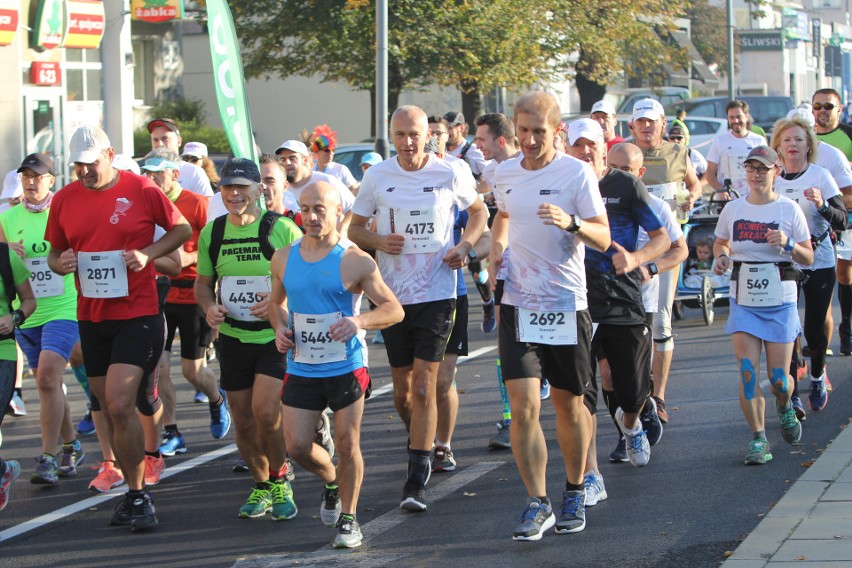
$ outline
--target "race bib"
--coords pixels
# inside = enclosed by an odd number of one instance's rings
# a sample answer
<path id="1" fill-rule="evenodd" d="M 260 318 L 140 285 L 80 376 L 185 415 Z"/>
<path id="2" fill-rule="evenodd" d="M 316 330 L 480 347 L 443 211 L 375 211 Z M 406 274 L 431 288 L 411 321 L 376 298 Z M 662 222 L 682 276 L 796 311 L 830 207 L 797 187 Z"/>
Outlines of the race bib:
<path id="1" fill-rule="evenodd" d="M 30 283 L 36 298 L 43 298 L 59 296 L 64 294 L 65 288 L 63 277 L 52 271 L 48 266 L 47 257 L 41 257 L 37 258 L 24 258 L 24 263 L 30 272 Z"/>
<path id="2" fill-rule="evenodd" d="M 812 204 L 805 196 L 805 187 L 800 187 L 792 188 L 788 187 L 783 189 L 780 193 L 786 197 L 796 202 L 807 216 L 812 213 L 811 208 Z"/>
<path id="3" fill-rule="evenodd" d="M 852 260 L 852 230 L 847 230 L 837 234 L 836 257 L 845 260 Z"/>
<path id="4" fill-rule="evenodd" d="M 668 183 L 646 185 L 649 193 L 665 201 L 670 201 L 674 199 L 678 183 L 676 182 L 666 182 Z"/>
<path id="5" fill-rule="evenodd" d="M 126 266 L 123 257 L 123 250 L 97 252 L 92 253 L 82 252 L 77 253 L 78 270 L 77 271 L 81 292 L 84 297 L 101 299 L 108 298 L 126 297 L 129 292 Z"/>
<path id="6" fill-rule="evenodd" d="M 742 306 L 751 307 L 769 307 L 781 305 L 783 300 L 780 272 L 777 265 L 770 263 L 762 263 L 758 264 L 741 264 L 737 284 L 737 303 Z"/>
<path id="7" fill-rule="evenodd" d="M 519 342 L 553 345 L 577 345 L 577 333 L 576 312 L 568 311 L 559 311 L 553 312 L 534 310 L 519 307 L 516 311 L 516 335 Z"/>
<path id="8" fill-rule="evenodd" d="M 747 184 L 746 177 L 746 173 L 744 167 L 744 163 L 747 156 L 743 155 L 730 155 L 727 157 L 728 163 L 728 175 L 732 182 L 734 188 Z"/>
<path id="9" fill-rule="evenodd" d="M 333 340 L 328 328 L 343 317 L 341 312 L 323 314 L 293 314 L 293 320 L 295 348 L 293 352 L 293 360 L 298 363 L 317 364 L 342 361 L 346 359 L 346 343 Z"/>
<path id="10" fill-rule="evenodd" d="M 391 220 L 391 232 L 404 235 L 405 239 L 401 254 L 428 253 L 438 252 L 443 248 L 444 228 L 443 218 L 439 210 L 435 208 L 428 209 L 394 209 L 390 210 Z"/>
<path id="11" fill-rule="evenodd" d="M 220 279 L 220 293 L 222 304 L 229 312 L 230 317 L 243 321 L 261 321 L 251 314 L 251 309 L 263 299 L 263 295 L 271 292 L 271 276 L 227 276 Z"/>

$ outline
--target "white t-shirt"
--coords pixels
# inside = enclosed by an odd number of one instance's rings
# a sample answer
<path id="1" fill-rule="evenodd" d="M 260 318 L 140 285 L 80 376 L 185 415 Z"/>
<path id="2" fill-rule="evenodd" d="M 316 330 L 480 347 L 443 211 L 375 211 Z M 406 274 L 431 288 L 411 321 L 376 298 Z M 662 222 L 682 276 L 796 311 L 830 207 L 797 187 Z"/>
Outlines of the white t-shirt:
<path id="1" fill-rule="evenodd" d="M 514 158 L 503 162 L 497 166 L 494 194 L 499 209 L 509 214 L 508 243 L 512 251 L 504 285 L 503 303 L 517 307 L 549 311 L 578 311 L 587 309 L 585 269 L 584 265 L 585 245 L 573 234 L 554 226 L 545 225 L 536 212 L 541 204 L 554 204 L 569 214 L 578 216 L 582 219 L 607 215 L 599 190 L 597 177 L 589 165 L 565 154 L 557 153 L 553 161 L 540 170 L 527 170 L 522 167 L 520 158 Z"/>
<path id="2" fill-rule="evenodd" d="M 301 187 L 297 188 L 291 183 L 284 193 L 282 200 L 284 205 L 287 210 L 300 211 L 299 198 L 303 189 L 308 185 L 317 181 L 325 181 L 335 187 L 338 191 L 340 203 L 343 205 L 343 215 L 351 210 L 355 200 L 355 197 L 349 189 L 337 178 L 331 175 L 319 172 L 312 171 L 311 176 L 308 181 L 302 183 Z"/>
<path id="3" fill-rule="evenodd" d="M 720 216 L 715 231 L 716 237 L 730 241 L 730 259 L 743 262 L 792 262 L 791 252 L 785 252 L 781 246 L 767 244 L 766 234 L 769 229 L 781 230 L 797 243 L 809 240 L 810 234 L 804 213 L 793 201 L 780 195 L 774 202 L 762 205 L 756 205 L 749 202 L 745 196 L 727 203 Z M 797 301 L 796 281 L 782 281 L 783 302 L 788 303 Z M 732 280 L 730 295 L 736 299 L 736 284 Z"/>
<path id="4" fill-rule="evenodd" d="M 805 214 L 810 234 L 816 237 L 820 237 L 830 228 L 830 224 L 818 212 L 813 203 L 805 198 L 804 191 L 810 187 L 820 188 L 824 201 L 840 194 L 839 188 L 830 173 L 826 169 L 811 163 L 800 176 L 793 180 L 786 180 L 779 176 L 775 182 L 775 192 L 791 199 L 799 204 Z M 814 263 L 810 266 L 797 266 L 798 268 L 815 270 L 835 266 L 835 256 L 831 239 L 826 237 L 820 243 L 814 253 Z"/>
<path id="5" fill-rule="evenodd" d="M 190 162 L 181 161 L 180 166 L 179 182 L 182 187 L 191 191 L 209 198 L 214 195 L 209 179 L 203 169 L 199 166 Z"/>
<path id="6" fill-rule="evenodd" d="M 817 153 L 815 157 L 815 163 L 829 171 L 839 188 L 852 186 L 852 170 L 844 153 L 835 147 L 827 143 L 820 141 L 817 148 Z"/>
<path id="7" fill-rule="evenodd" d="M 478 198 L 473 177 L 463 169 L 430 154 L 426 163 L 420 170 L 411 172 L 404 170 L 395 159 L 386 160 L 369 168 L 365 174 L 352 210 L 354 214 L 369 218 L 375 214 L 378 235 L 397 233 L 408 237 L 416 235 L 405 220 L 413 210 L 424 211 L 434 224 L 432 236 L 441 246 L 436 252 L 419 252 L 391 255 L 377 250 L 376 256 L 381 275 L 404 306 L 456 297 L 456 274 L 442 260 L 453 245 L 454 204 L 461 210 L 468 209 Z"/>
<path id="8" fill-rule="evenodd" d="M 499 163 L 495 160 L 490 160 L 485 167 L 482 173 L 482 177 L 492 192 L 495 184 L 495 179 L 496 169 Z"/>
<path id="9" fill-rule="evenodd" d="M 707 161 L 700 151 L 694 148 L 690 149 L 690 158 L 695 172 L 697 176 L 701 176 L 706 172 L 707 168 Z"/>
<path id="10" fill-rule="evenodd" d="M 475 176 L 479 176 L 484 172 L 485 168 L 489 161 L 485 159 L 483 153 L 479 150 L 475 144 L 471 143 L 471 144 L 463 159 L 470 167 Z M 446 153 L 454 157 L 459 158 L 463 149 L 468 142 L 464 141 L 452 150 L 447 148 Z"/>
<path id="11" fill-rule="evenodd" d="M 331 161 L 321 173 L 323 173 L 337 178 L 348 188 L 358 183 L 346 165 L 337 162 Z"/>
<path id="12" fill-rule="evenodd" d="M 715 137 L 706 158 L 708 162 L 718 164 L 717 175 L 717 181 L 723 185 L 725 179 L 731 179 L 733 189 L 740 193 L 748 192 L 743 164 L 750 151 L 755 147 L 768 144 L 764 137 L 749 131 L 744 138 L 735 137 L 729 130 Z"/>
<path id="13" fill-rule="evenodd" d="M 666 202 L 659 198 L 653 195 L 649 195 L 653 204 L 653 210 L 657 215 L 666 231 L 672 244 L 678 241 L 683 235 L 682 227 L 680 223 L 676 221 L 674 213 Z M 659 277 L 655 275 L 647 281 L 642 284 L 642 295 L 644 308 L 647 313 L 656 313 L 659 309 Z M 636 245 L 637 251 L 645 246 L 651 239 L 646 231 L 640 226 Z"/>

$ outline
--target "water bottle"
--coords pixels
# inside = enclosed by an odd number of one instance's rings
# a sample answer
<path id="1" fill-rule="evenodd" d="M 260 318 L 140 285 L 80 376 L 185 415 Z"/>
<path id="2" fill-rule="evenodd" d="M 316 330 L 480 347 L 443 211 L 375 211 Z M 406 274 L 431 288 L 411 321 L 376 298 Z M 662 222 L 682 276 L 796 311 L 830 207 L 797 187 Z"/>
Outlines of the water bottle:
<path id="1" fill-rule="evenodd" d="M 689 220 L 689 211 L 682 210 L 680 206 L 687 203 L 690 195 L 688 190 L 682 185 L 677 191 L 675 197 L 676 202 L 675 215 L 677 221 L 681 224 L 686 224 Z"/>

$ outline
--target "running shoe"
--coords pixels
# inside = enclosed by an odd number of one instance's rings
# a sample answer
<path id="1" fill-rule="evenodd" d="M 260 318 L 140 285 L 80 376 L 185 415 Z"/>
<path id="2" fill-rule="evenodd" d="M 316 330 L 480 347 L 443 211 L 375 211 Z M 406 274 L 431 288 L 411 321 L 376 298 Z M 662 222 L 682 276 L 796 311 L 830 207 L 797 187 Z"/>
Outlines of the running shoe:
<path id="1" fill-rule="evenodd" d="M 36 459 L 38 465 L 31 478 L 31 484 L 52 485 L 58 483 L 59 472 L 58 465 L 55 457 L 48 454 L 43 454 Z"/>
<path id="2" fill-rule="evenodd" d="M 219 392 L 223 401 L 219 404 L 212 404 L 210 407 L 210 417 L 211 415 L 210 430 L 211 434 L 214 439 L 221 439 L 225 437 L 230 429 L 231 425 L 231 417 L 228 408 L 227 398 L 225 392 L 220 387 Z"/>
<path id="3" fill-rule="evenodd" d="M 656 400 L 652 397 L 647 397 L 644 407 L 640 415 L 640 419 L 643 429 L 646 433 L 649 442 L 651 446 L 656 445 L 660 440 L 663 434 L 663 429 L 662 422 L 658 414 Z"/>
<path id="4" fill-rule="evenodd" d="M 272 510 L 272 497 L 268 483 L 264 483 L 262 488 L 256 486 L 252 488 L 252 491 L 245 504 L 239 509 L 239 518 L 256 518 L 261 517 Z"/>
<path id="5" fill-rule="evenodd" d="M 158 521 L 155 515 L 155 508 L 149 492 L 144 492 L 143 494 L 132 499 L 130 524 L 132 532 L 151 530 L 158 526 Z"/>
<path id="6" fill-rule="evenodd" d="M 627 463 L 629 460 L 627 454 L 625 437 L 621 436 L 618 443 L 616 448 L 611 452 L 610 457 L 610 461 L 614 463 Z"/>
<path id="7" fill-rule="evenodd" d="M 445 446 L 436 446 L 433 451 L 432 472 L 450 472 L 455 471 L 457 465 L 451 449 Z"/>
<path id="8" fill-rule="evenodd" d="M 209 403 L 209 397 L 204 393 L 200 391 L 195 391 L 194 398 L 194 403 L 200 404 L 205 403 Z"/>
<path id="9" fill-rule="evenodd" d="M 832 349 L 830 348 L 826 348 L 825 352 L 825 356 L 830 357 L 830 356 L 834 356 L 834 353 Z"/>
<path id="10" fill-rule="evenodd" d="M 296 478 L 294 468 L 289 456 L 285 456 L 285 462 L 286 470 L 285 477 L 288 482 L 292 483 Z"/>
<path id="11" fill-rule="evenodd" d="M 796 379 L 798 381 L 802 381 L 805 377 L 809 376 L 808 367 L 807 361 L 803 357 L 797 366 Z"/>
<path id="12" fill-rule="evenodd" d="M 144 478 L 145 484 L 150 486 L 157 485 L 160 481 L 161 475 L 165 468 L 165 460 L 163 456 L 157 457 L 146 455 L 145 458 L 145 467 Z"/>
<path id="13" fill-rule="evenodd" d="M 549 382 L 546 378 L 541 379 L 540 399 L 545 400 L 549 399 L 551 395 L 551 386 Z"/>
<path id="14" fill-rule="evenodd" d="M 273 521 L 293 519 L 297 515 L 298 510 L 293 497 L 293 492 L 290 483 L 285 480 L 271 481 L 267 482 L 269 487 L 269 493 L 271 497 L 271 517 Z"/>
<path id="15" fill-rule="evenodd" d="M 11 487 L 13 483 L 20 475 L 20 465 L 17 461 L 11 460 L 4 461 L 5 467 L 0 479 L 0 511 L 2 511 L 7 505 L 10 499 Z"/>
<path id="16" fill-rule="evenodd" d="M 745 458 L 745 465 L 761 465 L 773 459 L 768 441 L 762 438 L 752 439 L 749 443 L 749 451 Z"/>
<path id="17" fill-rule="evenodd" d="M 242 473 L 249 472 L 249 468 L 241 456 L 238 456 L 231 470 L 235 473 Z"/>
<path id="18" fill-rule="evenodd" d="M 657 414 L 662 424 L 667 424 L 669 421 L 669 416 L 667 412 L 666 405 L 665 401 L 662 398 L 654 396 L 652 397 L 656 404 L 657 410 Z"/>
<path id="19" fill-rule="evenodd" d="M 510 434 L 510 430 L 511 422 L 505 420 L 501 420 L 497 424 L 498 433 L 489 440 L 489 449 L 494 450 L 507 449 L 511 449 Z"/>
<path id="20" fill-rule="evenodd" d="M 375 335 L 372 341 L 373 344 L 383 344 L 385 343 L 381 330 L 378 330 Z"/>
<path id="21" fill-rule="evenodd" d="M 331 430 L 331 424 L 328 416 L 325 412 L 321 412 L 315 430 L 315 442 L 326 450 L 330 458 L 334 458 L 335 448 Z"/>
<path id="22" fill-rule="evenodd" d="M 324 525 L 328 527 L 333 527 L 337 525 L 341 513 L 342 505 L 338 486 L 333 486 L 333 489 L 326 484 L 324 487 L 320 512 L 320 517 Z"/>
<path id="23" fill-rule="evenodd" d="M 582 531 L 586 527 L 585 516 L 585 490 L 573 491 L 566 491 L 563 492 L 563 501 L 555 525 L 555 533 L 562 534 L 574 533 Z"/>
<path id="24" fill-rule="evenodd" d="M 340 515 L 336 525 L 338 532 L 333 543 L 333 548 L 356 548 L 361 546 L 363 538 L 358 522 L 350 515 Z"/>
<path id="25" fill-rule="evenodd" d="M 815 412 L 823 410 L 827 404 L 828 398 L 828 392 L 826 388 L 825 380 L 813 380 L 812 378 L 810 392 L 808 397 L 810 408 Z"/>
<path id="26" fill-rule="evenodd" d="M 496 320 L 494 299 L 492 299 L 487 303 L 482 303 L 483 313 L 483 317 L 480 328 L 483 333 L 490 333 L 494 331 L 496 327 Z"/>
<path id="27" fill-rule="evenodd" d="M 527 503 L 513 532 L 513 540 L 518 541 L 536 541 L 541 539 L 545 531 L 554 526 L 556 520 L 551 505 L 542 503 L 540 499 L 533 497 L 529 497 Z"/>
<path id="28" fill-rule="evenodd" d="M 403 498 L 400 504 L 400 508 L 406 511 L 413 512 L 421 512 L 427 510 L 427 504 L 425 494 L 425 486 L 414 479 L 409 479 L 405 484 L 403 494 Z"/>
<path id="29" fill-rule="evenodd" d="M 641 430 L 636 434 L 628 433 L 623 423 L 624 415 L 623 410 L 619 407 L 616 411 L 615 420 L 625 439 L 628 460 L 633 465 L 637 467 L 643 467 L 649 462 L 651 453 L 650 444 L 644 431 L 640 429 Z"/>
<path id="30" fill-rule="evenodd" d="M 58 469 L 58 473 L 59 477 L 73 477 L 77 475 L 77 466 L 84 462 L 86 455 L 79 441 L 76 440 L 70 444 L 62 444 L 62 451 L 61 462 Z"/>
<path id="31" fill-rule="evenodd" d="M 129 493 L 124 495 L 124 496 L 116 506 L 109 525 L 116 526 L 129 526 L 131 522 L 133 510 L 132 506 L 132 502 Z"/>
<path id="32" fill-rule="evenodd" d="M 9 403 L 9 408 L 13 416 L 20 417 L 27 416 L 28 413 L 24 401 L 18 393 L 14 393 Z"/>
<path id="33" fill-rule="evenodd" d="M 77 434 L 85 436 L 93 434 L 97 431 L 96 430 L 92 417 L 91 410 L 87 410 L 86 414 L 84 416 L 80 421 L 77 426 L 76 430 Z"/>
<path id="34" fill-rule="evenodd" d="M 791 395 L 791 403 L 796 413 L 797 418 L 801 421 L 806 420 L 806 414 L 804 406 L 801 399 L 798 395 Z"/>
<path id="35" fill-rule="evenodd" d="M 585 496 L 585 507 L 591 507 L 608 498 L 604 482 L 602 475 L 593 471 L 591 471 L 584 476 Z"/>
<path id="36" fill-rule="evenodd" d="M 174 431 L 166 431 L 159 450 L 162 455 L 170 458 L 176 454 L 182 454 L 188 452 L 183 437 Z"/>
<path id="37" fill-rule="evenodd" d="M 115 467 L 113 462 L 106 461 L 101 463 L 96 477 L 89 483 L 89 489 L 99 492 L 105 493 L 124 484 L 125 480 L 121 471 Z"/>
<path id="38" fill-rule="evenodd" d="M 786 410 L 780 406 L 776 399 L 776 407 L 782 426 L 782 437 L 787 443 L 796 444 L 801 440 L 802 432 L 802 428 L 801 424 L 797 418 L 795 411 L 792 407 Z"/>

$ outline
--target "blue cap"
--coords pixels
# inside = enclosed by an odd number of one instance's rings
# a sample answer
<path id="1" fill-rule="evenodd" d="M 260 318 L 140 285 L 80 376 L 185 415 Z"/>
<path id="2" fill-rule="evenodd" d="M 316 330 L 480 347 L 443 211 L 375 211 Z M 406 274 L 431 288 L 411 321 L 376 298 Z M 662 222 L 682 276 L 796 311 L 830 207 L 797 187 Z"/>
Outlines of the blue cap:
<path id="1" fill-rule="evenodd" d="M 141 168 L 143 170 L 155 172 L 163 171 L 167 169 L 176 170 L 180 170 L 180 165 L 173 161 L 167 159 L 161 156 L 153 156 L 148 158 L 147 158 Z"/>
<path id="2" fill-rule="evenodd" d="M 369 164 L 371 166 L 375 165 L 384 160 L 381 155 L 375 152 L 368 152 L 362 156 L 360 163 L 361 167 L 365 164 Z"/>

